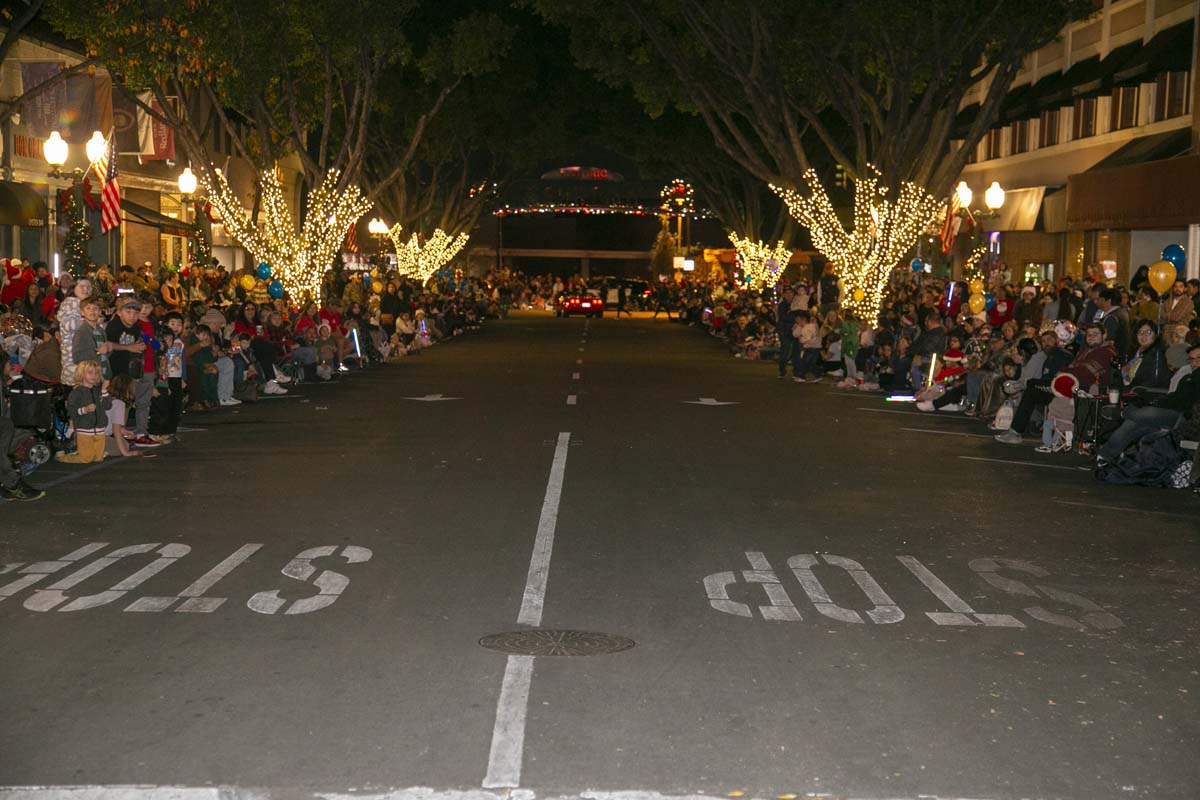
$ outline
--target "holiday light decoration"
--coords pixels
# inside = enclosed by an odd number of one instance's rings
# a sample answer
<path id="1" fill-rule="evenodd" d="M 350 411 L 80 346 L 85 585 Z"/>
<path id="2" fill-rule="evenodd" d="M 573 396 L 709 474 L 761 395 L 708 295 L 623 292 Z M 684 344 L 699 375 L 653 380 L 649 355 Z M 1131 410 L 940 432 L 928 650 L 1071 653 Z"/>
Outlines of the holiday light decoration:
<path id="1" fill-rule="evenodd" d="M 810 230 L 815 248 L 834 264 L 843 285 L 842 306 L 854 311 L 861 320 L 873 321 L 878 318 L 888 278 L 893 267 L 905 256 L 940 208 L 942 201 L 912 182 L 903 182 L 895 199 L 889 199 L 889 189 L 879 186 L 879 172 L 871 167 L 867 175 L 855 180 L 852 231 L 845 230 L 814 169 L 805 170 L 803 177 L 810 191 L 808 198 L 801 198 L 795 191 L 771 185 L 771 189 L 783 199 L 793 217 Z"/>
<path id="2" fill-rule="evenodd" d="M 373 205 L 354 184 L 338 190 L 339 170 L 330 170 L 308 197 L 307 210 L 299 232 L 285 198 L 278 170 L 270 169 L 260 177 L 262 223 L 256 228 L 248 211 L 230 187 L 225 175 L 217 170 L 215 183 L 205 176 L 205 192 L 231 238 L 247 249 L 255 262 L 270 264 L 274 275 L 293 299 L 319 296 L 324 272 L 332 266 L 349 227 L 370 210 Z"/>
<path id="3" fill-rule="evenodd" d="M 682 179 L 676 178 L 661 189 L 660 194 L 660 203 L 659 212 L 674 216 L 690 216 L 694 210 L 694 188 Z"/>
<path id="4" fill-rule="evenodd" d="M 413 277 L 423 284 L 436 274 L 442 267 L 451 262 L 456 255 L 464 248 L 469 238 L 469 234 L 461 233 L 452 237 L 439 228 L 422 243 L 420 235 L 415 233 L 406 241 L 401 237 L 402 226 L 398 223 L 388 230 L 387 235 L 392 242 L 397 255 L 397 270 L 402 275 Z"/>
<path id="5" fill-rule="evenodd" d="M 965 279 L 969 280 L 975 277 L 983 277 L 977 272 L 977 268 L 983 256 L 987 254 L 989 249 L 986 243 L 975 248 L 969 255 L 964 262 L 962 272 Z"/>
<path id="6" fill-rule="evenodd" d="M 734 246 L 747 288 L 757 289 L 770 288 L 775 286 L 791 258 L 791 250 L 781 239 L 772 246 L 763 242 L 739 237 L 736 233 L 730 232 L 728 237 Z"/>

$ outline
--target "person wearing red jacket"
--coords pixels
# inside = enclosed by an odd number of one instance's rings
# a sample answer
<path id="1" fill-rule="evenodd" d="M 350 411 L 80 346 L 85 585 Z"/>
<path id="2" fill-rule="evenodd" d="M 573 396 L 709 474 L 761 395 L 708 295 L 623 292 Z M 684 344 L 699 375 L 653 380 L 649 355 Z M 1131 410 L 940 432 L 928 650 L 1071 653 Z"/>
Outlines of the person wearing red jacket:
<path id="1" fill-rule="evenodd" d="M 988 322 L 993 328 L 997 328 L 1013 318 L 1014 308 L 1014 304 L 1012 300 L 1008 298 L 1006 291 L 1002 285 L 995 290 L 995 302 L 992 308 L 988 312 Z"/>

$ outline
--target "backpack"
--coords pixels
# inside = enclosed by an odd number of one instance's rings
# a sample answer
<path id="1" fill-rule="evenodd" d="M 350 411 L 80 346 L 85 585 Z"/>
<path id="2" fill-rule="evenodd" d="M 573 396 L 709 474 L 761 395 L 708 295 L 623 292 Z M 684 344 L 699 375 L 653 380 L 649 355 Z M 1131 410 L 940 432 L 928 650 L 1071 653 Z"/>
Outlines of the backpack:
<path id="1" fill-rule="evenodd" d="M 1169 430 L 1151 432 L 1140 439 L 1136 449 L 1128 453 L 1115 463 L 1102 466 L 1096 472 L 1096 477 L 1103 482 L 1111 484 L 1177 488 L 1186 485 L 1189 470 L 1180 470 L 1181 466 L 1191 466 L 1184 463 L 1184 454 L 1175 433 Z"/>

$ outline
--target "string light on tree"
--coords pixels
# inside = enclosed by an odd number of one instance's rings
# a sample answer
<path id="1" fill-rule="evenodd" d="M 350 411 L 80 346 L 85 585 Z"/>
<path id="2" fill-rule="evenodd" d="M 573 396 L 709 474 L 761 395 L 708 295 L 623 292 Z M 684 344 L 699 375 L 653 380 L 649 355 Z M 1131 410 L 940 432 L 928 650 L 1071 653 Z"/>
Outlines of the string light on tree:
<path id="1" fill-rule="evenodd" d="M 674 216 L 689 216 L 695 211 L 694 198 L 694 188 L 684 180 L 676 178 L 661 189 L 660 194 L 660 212 Z"/>
<path id="2" fill-rule="evenodd" d="M 816 249 L 833 263 L 843 285 L 842 306 L 853 310 L 862 320 L 875 321 L 878 317 L 889 276 L 895 264 L 905 256 L 941 207 L 941 201 L 922 187 L 910 182 L 902 182 L 896 199 L 890 199 L 888 188 L 879 186 L 879 172 L 870 166 L 868 175 L 855 180 L 853 228 L 848 232 L 837 215 L 815 171 L 809 168 L 802 176 L 810 192 L 807 198 L 800 197 L 794 190 L 770 186 L 785 202 L 794 218 L 809 229 Z"/>
<path id="3" fill-rule="evenodd" d="M 729 238 L 735 248 L 747 288 L 760 289 L 774 287 L 778 281 L 791 258 L 791 250 L 781 239 L 772 246 L 762 242 L 740 237 L 731 231 Z"/>
<path id="4" fill-rule="evenodd" d="M 262 224 L 255 227 L 247 210 L 230 187 L 224 174 L 217 170 L 215 186 L 206 176 L 205 191 L 231 238 L 250 252 L 254 261 L 270 263 L 274 275 L 294 299 L 319 296 L 324 272 L 332 265 L 350 226 L 367 213 L 373 205 L 355 185 L 338 190 L 339 170 L 330 170 L 319 185 L 309 194 L 306 214 L 299 232 L 285 198 L 278 170 L 269 170 L 260 178 Z"/>
<path id="5" fill-rule="evenodd" d="M 964 261 L 962 271 L 963 277 L 969 281 L 973 278 L 982 277 L 977 270 L 979 263 L 988 252 L 989 248 L 986 243 L 975 248 Z"/>
<path id="6" fill-rule="evenodd" d="M 398 223 L 386 232 L 393 244 L 397 258 L 397 270 L 402 275 L 413 277 L 423 284 L 436 274 L 442 267 L 451 262 L 464 247 L 469 239 L 469 234 L 463 232 L 452 238 L 439 227 L 422 245 L 419 234 L 415 233 L 406 241 L 401 236 L 402 226 Z"/>

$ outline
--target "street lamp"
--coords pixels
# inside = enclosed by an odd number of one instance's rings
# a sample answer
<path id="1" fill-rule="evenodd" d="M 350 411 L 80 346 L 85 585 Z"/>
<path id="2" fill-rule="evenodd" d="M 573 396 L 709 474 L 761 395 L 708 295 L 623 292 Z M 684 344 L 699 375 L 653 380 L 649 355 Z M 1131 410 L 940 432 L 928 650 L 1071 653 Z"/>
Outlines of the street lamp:
<path id="1" fill-rule="evenodd" d="M 184 170 L 180 175 L 178 179 L 178 187 L 182 195 L 189 197 L 195 193 L 198 183 L 197 178 L 188 166 Z"/>
<path id="2" fill-rule="evenodd" d="M 378 258 L 381 268 L 383 263 L 383 240 L 389 230 L 387 225 L 381 218 L 372 218 L 368 224 L 368 232 L 376 237 L 378 244 Z"/>
<path id="3" fill-rule="evenodd" d="M 973 198 L 973 192 L 965 181 L 960 181 L 955 190 L 956 195 L 961 208 L 969 208 Z"/>
<path id="4" fill-rule="evenodd" d="M 45 159 L 52 169 L 52 175 L 56 178 L 61 177 L 61 168 L 65 165 L 68 155 L 68 145 L 61 137 L 58 131 L 52 131 L 43 144 L 43 151 Z"/>
<path id="5" fill-rule="evenodd" d="M 94 164 L 102 159 L 105 153 L 107 143 L 99 130 L 93 132 L 92 137 L 85 143 L 85 150 L 90 163 Z"/>
<path id="6" fill-rule="evenodd" d="M 1005 190 L 999 185 L 997 181 L 993 181 L 989 187 L 985 190 L 985 203 L 988 209 L 994 213 L 998 211 L 1003 205 L 1005 201 Z"/>

